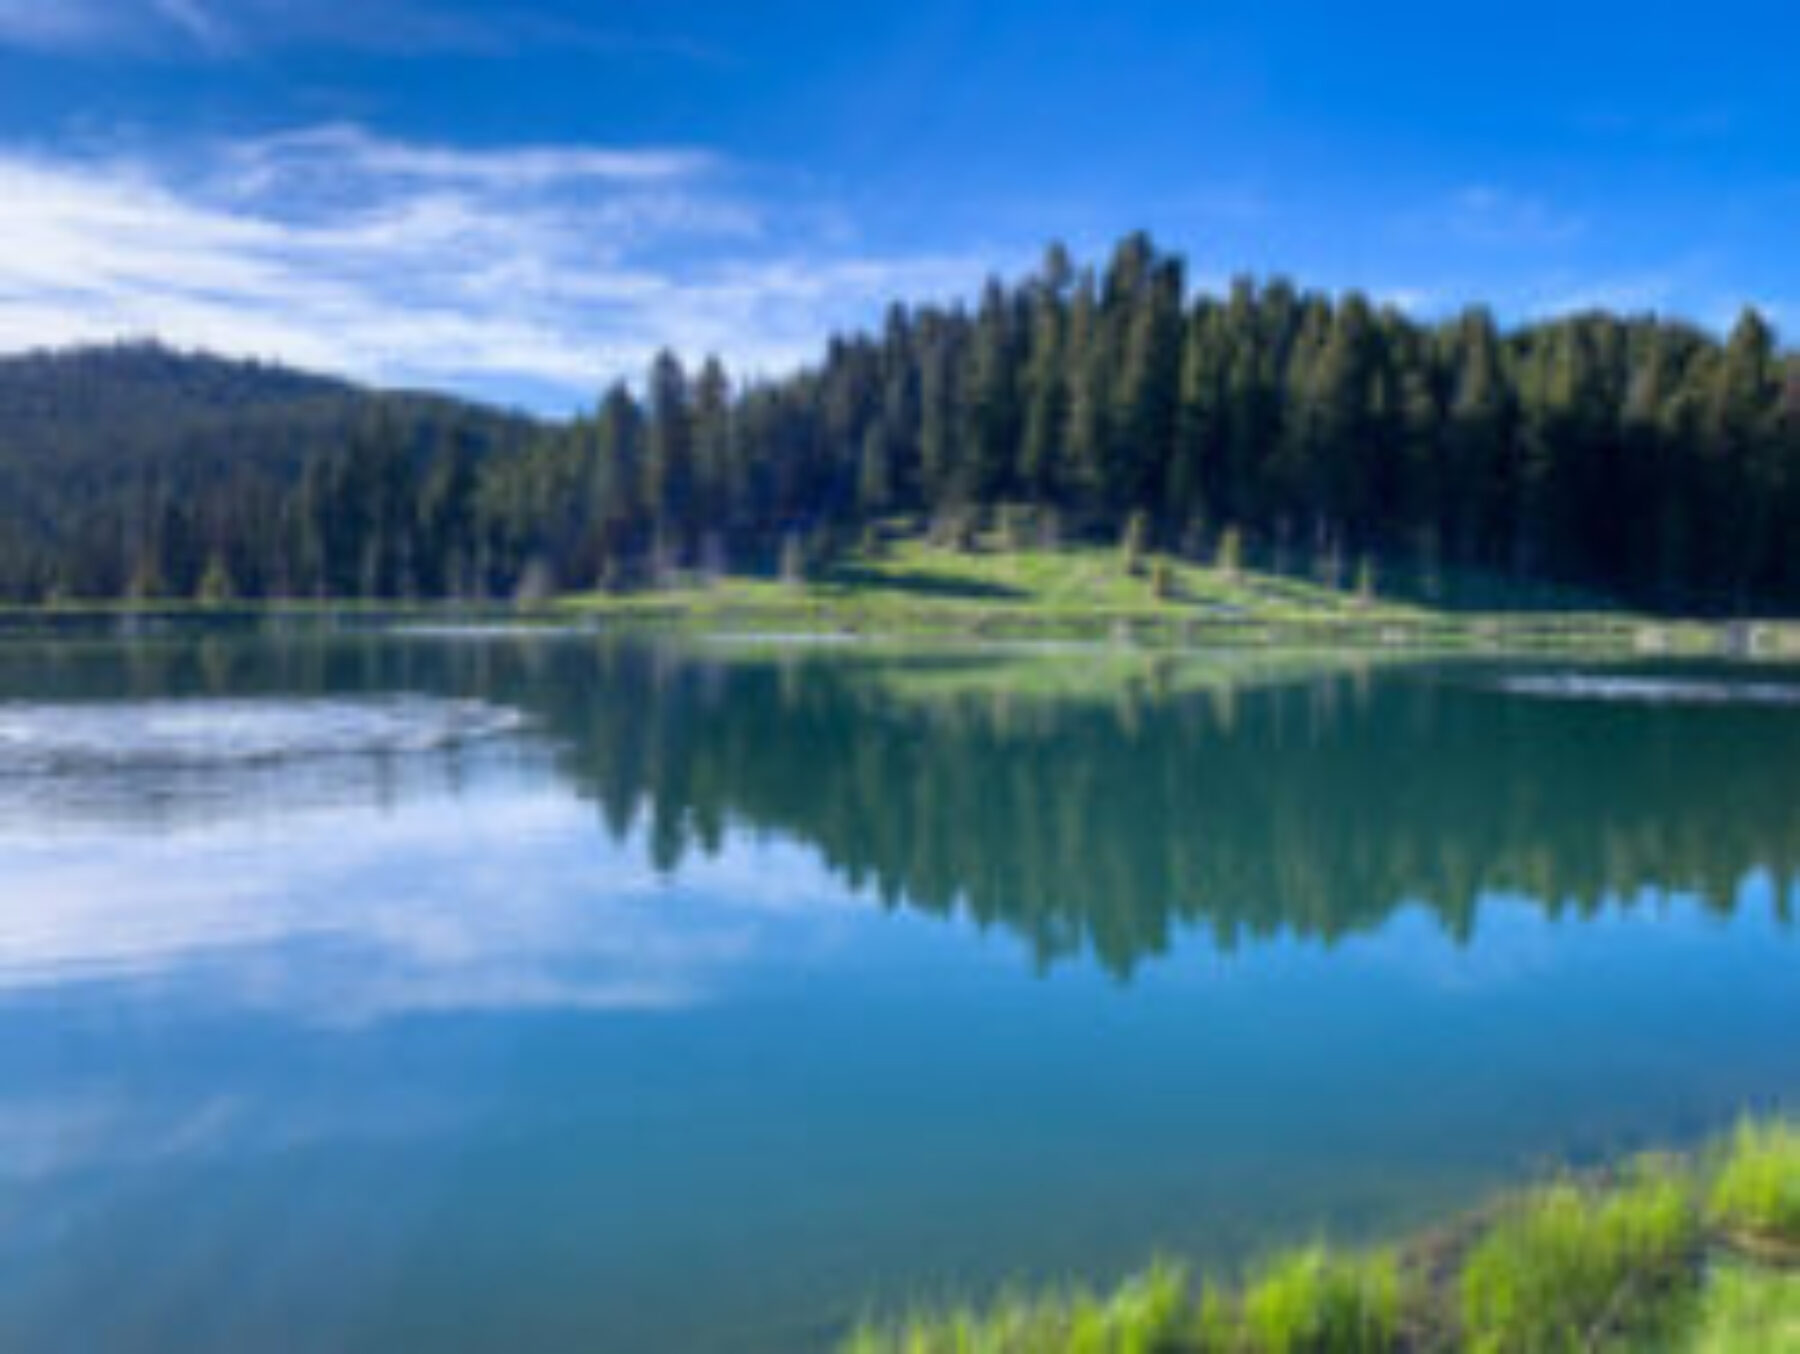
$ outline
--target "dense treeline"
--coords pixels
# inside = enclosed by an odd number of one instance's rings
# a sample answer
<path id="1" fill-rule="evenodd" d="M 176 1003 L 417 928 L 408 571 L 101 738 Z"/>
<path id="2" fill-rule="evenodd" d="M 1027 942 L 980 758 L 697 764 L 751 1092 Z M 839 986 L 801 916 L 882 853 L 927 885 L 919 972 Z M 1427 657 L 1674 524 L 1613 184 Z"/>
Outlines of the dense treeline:
<path id="1" fill-rule="evenodd" d="M 1265 565 L 1342 577 L 1363 557 L 1432 591 L 1450 574 L 1570 583 L 1643 604 L 1716 611 L 1800 605 L 1800 355 L 1781 349 L 1768 323 L 1747 311 L 1723 342 L 1685 323 L 1591 313 L 1505 332 L 1480 308 L 1431 325 L 1365 299 L 1240 280 L 1225 296 L 1189 296 L 1182 263 L 1139 235 L 1120 243 L 1103 270 L 1077 269 L 1059 248 L 1017 286 L 989 283 L 975 307 L 893 307 L 879 333 L 834 339 L 819 365 L 784 379 L 735 385 L 716 360 L 691 371 L 670 354 L 657 359 L 640 391 L 616 384 L 591 414 L 537 432 L 517 455 L 420 446 L 391 420 L 371 422 L 262 498 L 240 505 L 234 485 L 147 496 L 137 524 L 113 523 L 123 543 L 104 548 L 90 531 L 41 554 L 34 572 L 0 568 L 0 585 L 13 595 L 170 589 L 344 595 L 480 595 L 653 581 L 674 571 L 769 567 L 852 538 L 862 523 L 905 513 L 957 539 L 982 515 L 1004 507 L 1045 534 L 1106 535 L 1133 523 L 1167 549 L 1210 552 L 1229 529 Z M 196 525 L 180 560 L 152 524 L 173 511 Z M 108 568 L 71 568 L 111 549 Z"/>
<path id="2" fill-rule="evenodd" d="M 0 360 L 0 598 L 12 600 L 220 595 L 304 595 L 444 587 L 427 491 L 448 477 L 473 478 L 475 464 L 523 447 L 539 430 L 527 420 L 438 396 L 374 392 L 264 364 L 179 354 L 153 344 L 123 345 Z"/>
<path id="3" fill-rule="evenodd" d="M 1076 271 L 1061 250 L 1016 288 L 990 283 L 975 309 L 892 309 L 880 334 L 834 340 L 817 369 L 735 391 L 716 362 L 691 375 L 671 356 L 655 363 L 641 402 L 624 389 L 492 478 L 493 556 L 518 569 L 534 558 L 575 583 L 769 555 L 781 535 L 816 536 L 895 512 L 920 515 L 955 535 L 982 509 L 1019 503 L 1063 533 L 1116 532 L 1137 515 L 1165 548 L 1207 551 L 1233 526 L 1267 564 L 1347 576 L 1354 558 L 1373 555 L 1427 582 L 1452 569 L 1576 584 L 1648 604 L 1719 609 L 1800 603 L 1800 355 L 1781 352 L 1768 324 L 1747 312 L 1723 344 L 1685 324 L 1588 314 L 1505 334 L 1484 310 L 1426 326 L 1353 293 L 1339 298 L 1240 281 L 1226 297 L 1188 298 L 1181 264 L 1138 235 L 1122 243 L 1103 272 Z"/>

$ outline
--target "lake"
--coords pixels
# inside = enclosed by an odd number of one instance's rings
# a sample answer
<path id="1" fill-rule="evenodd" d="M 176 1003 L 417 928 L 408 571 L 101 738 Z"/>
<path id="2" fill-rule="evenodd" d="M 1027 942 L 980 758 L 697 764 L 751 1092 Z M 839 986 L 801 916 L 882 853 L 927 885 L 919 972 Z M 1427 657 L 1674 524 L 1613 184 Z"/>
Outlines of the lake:
<path id="1" fill-rule="evenodd" d="M 1800 674 L 1766 667 L 1409 663 L 1254 653 L 1190 659 L 1082 648 L 913 653 L 854 645 L 682 643 L 455 628 L 354 632 L 19 636 L 0 643 L 0 1347 L 40 1351 L 823 1350 L 857 1315 L 1068 1275 L 1106 1281 L 1164 1252 L 1231 1269 L 1285 1244 L 1401 1238 L 1542 1171 L 1700 1139 L 1744 1111 L 1800 1104 Z"/>

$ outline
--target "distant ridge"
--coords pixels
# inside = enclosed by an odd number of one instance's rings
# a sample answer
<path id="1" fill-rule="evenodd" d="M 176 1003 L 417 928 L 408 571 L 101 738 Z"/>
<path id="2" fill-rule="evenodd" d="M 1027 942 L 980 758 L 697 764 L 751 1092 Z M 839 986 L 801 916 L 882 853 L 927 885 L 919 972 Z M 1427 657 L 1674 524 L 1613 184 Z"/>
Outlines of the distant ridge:
<path id="1" fill-rule="evenodd" d="M 272 491 L 291 487 L 309 462 L 341 449 L 375 426 L 424 457 L 452 445 L 479 456 L 524 442 L 537 425 L 523 416 L 436 394 L 384 391 L 267 362 L 180 351 L 152 340 L 20 353 L 0 358 L 0 553 L 68 549 L 98 521 L 128 521 L 150 493 L 189 502 L 229 481 L 250 492 L 260 483 Z"/>
<path id="2" fill-rule="evenodd" d="M 347 423 L 384 414 L 403 422 L 462 423 L 523 433 L 533 425 L 524 417 L 435 393 L 380 390 L 274 363 L 177 350 L 152 339 L 0 356 L 0 461 L 25 461 L 41 469 L 56 459 L 147 465 L 211 459 L 220 453 L 279 463 L 319 449 L 322 442 L 341 438 Z M 253 431 L 264 435 L 256 440 L 235 437 Z M 230 435 L 229 449 L 215 445 Z"/>

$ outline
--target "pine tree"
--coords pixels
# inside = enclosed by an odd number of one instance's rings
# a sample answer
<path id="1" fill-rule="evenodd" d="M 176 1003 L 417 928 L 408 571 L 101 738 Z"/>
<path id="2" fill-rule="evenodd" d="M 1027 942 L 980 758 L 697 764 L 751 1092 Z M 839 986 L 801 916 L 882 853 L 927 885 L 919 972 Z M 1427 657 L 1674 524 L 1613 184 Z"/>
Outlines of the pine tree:
<path id="1" fill-rule="evenodd" d="M 877 420 L 869 425 L 864 435 L 859 464 L 858 491 L 857 495 L 859 515 L 863 517 L 879 517 L 891 509 L 894 500 L 893 479 L 890 446 L 884 422 Z"/>
<path id="2" fill-rule="evenodd" d="M 1032 501 L 1041 503 L 1055 500 L 1059 489 L 1059 463 L 1067 425 L 1069 401 L 1065 346 L 1067 291 L 1072 270 L 1065 251 L 1054 245 L 1045 260 L 1042 276 L 1031 295 L 1030 363 L 1024 377 L 1026 412 L 1018 475 L 1021 488 Z"/>
<path id="3" fill-rule="evenodd" d="M 1184 328 L 1175 433 L 1163 497 L 1170 516 L 1185 523 L 1203 522 L 1222 494 L 1226 420 L 1224 410 L 1224 371 L 1220 360 L 1219 309 L 1204 300 L 1193 309 Z"/>
<path id="4" fill-rule="evenodd" d="M 1104 478 L 1107 498 L 1115 508 L 1152 507 L 1162 486 L 1173 449 L 1181 357 L 1182 269 L 1177 261 L 1160 257 L 1145 236 L 1130 236 L 1117 251 L 1108 273 L 1106 327 L 1114 337 L 1119 357 L 1112 384 Z"/>
<path id="5" fill-rule="evenodd" d="M 649 451 L 646 468 L 646 486 L 653 509 L 659 549 L 681 555 L 695 523 L 695 481 L 692 416 L 687 378 L 681 363 L 671 352 L 663 351 L 653 362 L 649 379 Z"/>
<path id="6" fill-rule="evenodd" d="M 1072 302 L 1065 353 L 1065 384 L 1069 400 L 1068 426 L 1065 441 L 1065 465 L 1058 478 L 1070 500 L 1092 503 L 1100 496 L 1106 477 L 1106 460 L 1109 437 L 1107 413 L 1110 360 L 1109 342 L 1101 323 L 1093 276 L 1085 271 L 1078 280 Z"/>
<path id="7" fill-rule="evenodd" d="M 197 591 L 197 600 L 203 605 L 215 607 L 224 605 L 236 600 L 238 593 L 228 561 L 222 552 L 214 551 L 210 556 Z"/>
<path id="8" fill-rule="evenodd" d="M 708 356 L 693 387 L 692 430 L 695 489 L 695 524 L 710 534 L 720 532 L 727 526 L 731 515 L 733 450 L 732 444 L 731 389 L 725 369 L 716 356 Z"/>
<path id="9" fill-rule="evenodd" d="M 963 386 L 961 429 L 963 472 L 958 478 L 956 498 L 969 502 L 991 502 L 1007 494 L 1019 444 L 1021 425 L 1017 382 L 1018 366 L 1014 347 L 1010 304 L 999 282 L 991 279 L 985 288 L 974 331 L 968 374 Z"/>
<path id="10" fill-rule="evenodd" d="M 922 345 L 920 395 L 920 461 L 923 499 L 935 512 L 953 501 L 956 491 L 954 471 L 957 449 L 955 429 L 956 386 L 954 380 L 955 354 L 947 331 L 935 325 L 929 333 L 921 335 Z"/>
<path id="11" fill-rule="evenodd" d="M 1455 554 L 1464 561 L 1497 561 L 1503 548 L 1522 554 L 1527 550 L 1517 502 L 1518 469 L 1508 463 L 1509 428 L 1498 335 L 1491 315 L 1484 310 L 1470 310 L 1458 322 L 1453 341 L 1454 371 L 1444 452 L 1447 464 L 1435 487 L 1436 538 L 1446 538 Z"/>
<path id="12" fill-rule="evenodd" d="M 1780 468 L 1774 457 L 1763 455 L 1764 446 L 1774 449 L 1774 348 L 1772 332 L 1759 313 L 1747 308 L 1733 327 L 1717 370 L 1707 414 L 1705 448 L 1708 461 L 1708 488 L 1720 529 L 1712 538 L 1719 577 L 1739 607 L 1745 605 L 1764 553 L 1774 534 L 1770 512 L 1771 500 L 1780 494 Z"/>

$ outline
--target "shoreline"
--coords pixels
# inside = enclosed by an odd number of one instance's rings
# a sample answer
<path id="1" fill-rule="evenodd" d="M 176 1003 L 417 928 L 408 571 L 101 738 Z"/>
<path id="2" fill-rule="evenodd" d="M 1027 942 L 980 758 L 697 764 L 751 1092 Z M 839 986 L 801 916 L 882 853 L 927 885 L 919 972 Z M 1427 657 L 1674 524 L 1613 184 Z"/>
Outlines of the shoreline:
<path id="1" fill-rule="evenodd" d="M 1743 1120 L 1737 1129 L 1683 1154 L 1645 1154 L 1590 1172 L 1564 1175 L 1507 1192 L 1457 1218 L 1384 1249 L 1341 1251 L 1320 1243 L 1279 1254 L 1234 1281 L 1195 1274 L 1177 1260 L 1160 1257 L 1107 1293 L 1080 1286 L 1004 1292 L 983 1305 L 921 1310 L 864 1320 L 838 1347 L 842 1354 L 1074 1354 L 1079 1351 L 1143 1350 L 1203 1354 L 1378 1354 L 1382 1351 L 1657 1350 L 1666 1353 L 1800 1349 L 1800 1118 Z"/>
<path id="2" fill-rule="evenodd" d="M 1772 662 L 1800 660 L 1800 620 L 1647 619 L 1632 613 L 1445 612 L 1414 619 L 1362 619 L 1354 616 L 1202 618 L 1131 609 L 1067 609 L 1052 613 L 1026 608 L 868 607 L 858 599 L 801 592 L 789 599 L 746 596 L 731 582 L 712 589 L 616 594 L 571 594 L 536 603 L 305 601 L 274 600 L 225 605 L 173 602 L 97 602 L 74 605 L 0 608 L 0 637 L 103 631 L 125 635 L 168 627 L 263 628 L 288 625 L 363 628 L 398 626 L 482 626 L 525 634 L 538 631 L 663 634 L 764 642 L 1026 643 L 1124 651 L 1344 650 L 1373 654 L 1602 657 L 1615 660 L 1714 659 Z"/>
<path id="3" fill-rule="evenodd" d="M 452 623 L 569 626 L 688 633 L 936 641 L 1033 640 L 1158 649 L 1332 648 L 1376 652 L 1599 655 L 1626 658 L 1800 659 L 1800 619 L 1667 616 L 1596 604 L 1542 606 L 1542 598 L 1521 592 L 1515 604 L 1460 609 L 1287 575 L 1217 567 L 1162 554 L 1128 562 L 1100 546 L 1028 550 L 946 548 L 911 539 L 852 555 L 803 579 L 784 581 L 761 576 L 673 574 L 664 585 L 617 591 L 566 591 L 513 600 L 308 599 L 87 601 L 0 608 L 0 633 L 96 626 Z"/>

